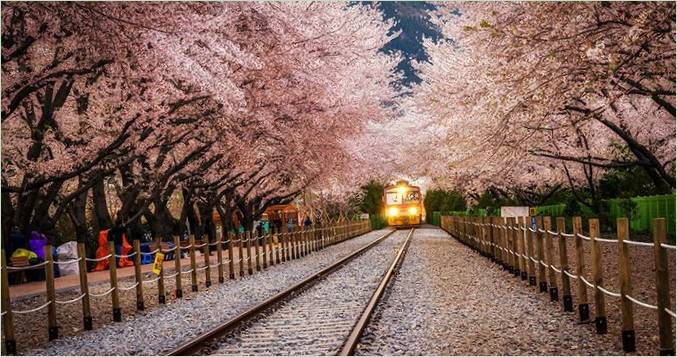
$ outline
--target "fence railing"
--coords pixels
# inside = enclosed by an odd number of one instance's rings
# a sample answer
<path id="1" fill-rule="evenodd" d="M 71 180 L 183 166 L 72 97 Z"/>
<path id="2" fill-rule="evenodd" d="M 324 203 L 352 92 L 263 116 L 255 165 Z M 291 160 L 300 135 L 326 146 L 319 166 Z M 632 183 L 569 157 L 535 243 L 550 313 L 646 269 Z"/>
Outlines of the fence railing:
<path id="1" fill-rule="evenodd" d="M 111 253 L 97 259 L 86 258 L 84 243 L 78 243 L 78 258 L 67 261 L 55 261 L 52 256 L 52 249 L 50 245 L 45 246 L 46 259 L 42 263 L 21 267 L 7 266 L 5 250 L 1 253 L 2 303 L 2 327 L 4 331 L 6 354 L 17 354 L 14 323 L 14 316 L 33 313 L 46 309 L 48 313 L 48 333 L 49 341 L 58 338 L 57 309 L 59 305 L 73 304 L 79 302 L 82 306 L 84 330 L 89 330 L 93 328 L 90 299 L 110 296 L 113 321 L 118 322 L 122 320 L 122 313 L 119 296 L 119 292 L 136 289 L 136 307 L 138 311 L 144 310 L 144 285 L 157 284 L 159 304 L 166 304 L 165 279 L 175 279 L 176 299 L 182 298 L 183 292 L 182 285 L 183 275 L 190 274 L 191 291 L 198 292 L 198 273 L 204 273 L 206 287 L 211 286 L 211 273 L 214 268 L 220 284 L 225 282 L 225 267 L 228 266 L 229 279 L 236 279 L 235 264 L 238 263 L 240 277 L 245 276 L 245 271 L 250 275 L 274 265 L 301 258 L 312 252 L 363 234 L 371 230 L 368 219 L 311 227 L 296 227 L 288 231 L 286 225 L 279 231 L 272 230 L 267 234 L 260 237 L 248 231 L 243 234 L 230 233 L 211 243 L 207 242 L 197 244 L 192 235 L 188 245 L 181 245 L 178 237 L 175 237 L 175 247 L 170 249 L 157 249 L 151 252 L 141 252 L 139 240 L 133 240 L 134 252 L 124 255 L 115 254 L 114 242 L 109 242 L 108 249 Z M 45 289 L 46 303 L 26 310 L 13 310 L 8 281 L 8 273 L 44 268 L 45 274 Z M 77 263 L 79 267 L 80 293 L 77 297 L 69 300 L 57 300 L 55 288 L 54 265 Z M 141 270 L 141 255 L 153 255 L 157 253 L 174 253 L 175 271 L 170 275 L 165 275 L 161 263 L 156 278 L 144 280 Z M 110 288 L 99 294 L 90 293 L 87 277 L 87 261 L 97 262 L 108 260 Z M 118 285 L 116 258 L 133 258 L 135 283 L 125 287 Z M 181 260 L 181 250 L 189 252 L 190 268 L 183 270 Z M 215 247 L 217 260 L 214 265 L 210 260 L 210 247 Z M 204 263 L 198 264 L 195 253 L 202 248 Z M 238 259 L 234 258 L 234 249 L 238 250 Z M 274 243 L 274 237 L 278 242 Z"/>
<path id="2" fill-rule="evenodd" d="M 616 240 L 600 238 L 599 220 L 588 219 L 589 235 L 584 235 L 581 217 L 573 217 L 573 233 L 565 232 L 565 217 L 557 217 L 554 231 L 550 217 L 535 217 L 536 227 L 532 227 L 529 217 L 510 218 L 442 216 L 440 222 L 443 229 L 484 256 L 494 260 L 515 276 L 528 281 L 529 285 L 536 286 L 541 293 L 549 292 L 551 301 L 559 301 L 558 285 L 561 285 L 563 311 L 574 311 L 572 290 L 575 289 L 580 321 L 588 321 L 590 317 L 588 287 L 592 289 L 595 312 L 594 322 L 598 335 L 607 333 L 606 297 L 620 299 L 621 309 L 621 334 L 624 352 L 636 351 L 633 311 L 635 305 L 656 311 L 661 355 L 675 355 L 671 318 L 675 318 L 675 312 L 671 310 L 667 250 L 675 251 L 675 245 L 666 244 L 666 219 L 660 218 L 652 220 L 653 243 L 629 240 L 629 221 L 625 218 L 617 218 Z M 657 304 L 653 305 L 632 297 L 631 262 L 628 246 L 653 250 L 654 255 Z M 618 276 L 620 291 L 614 292 L 604 287 L 603 267 L 600 243 L 618 245 Z M 573 240 L 575 249 L 575 270 L 571 271 L 567 249 L 567 240 Z M 584 243 L 591 245 L 591 259 L 585 260 Z M 589 263 L 592 273 L 591 280 L 586 279 L 585 268 Z"/>

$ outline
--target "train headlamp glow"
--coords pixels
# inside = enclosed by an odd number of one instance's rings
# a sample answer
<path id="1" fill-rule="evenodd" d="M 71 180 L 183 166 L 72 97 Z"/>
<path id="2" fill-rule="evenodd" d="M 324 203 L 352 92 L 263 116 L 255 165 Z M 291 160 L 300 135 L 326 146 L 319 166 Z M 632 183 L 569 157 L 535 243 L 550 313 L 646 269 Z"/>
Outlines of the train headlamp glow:
<path id="1" fill-rule="evenodd" d="M 401 186 L 397 188 L 398 193 L 403 194 L 407 191 L 407 188 L 402 186 Z"/>
<path id="2" fill-rule="evenodd" d="M 398 208 L 394 207 L 392 207 L 388 209 L 388 215 L 392 217 L 396 216 L 400 213 L 399 212 Z"/>
<path id="3" fill-rule="evenodd" d="M 417 207 L 410 207 L 408 210 L 409 214 L 411 215 L 415 215 L 419 212 L 418 211 Z"/>

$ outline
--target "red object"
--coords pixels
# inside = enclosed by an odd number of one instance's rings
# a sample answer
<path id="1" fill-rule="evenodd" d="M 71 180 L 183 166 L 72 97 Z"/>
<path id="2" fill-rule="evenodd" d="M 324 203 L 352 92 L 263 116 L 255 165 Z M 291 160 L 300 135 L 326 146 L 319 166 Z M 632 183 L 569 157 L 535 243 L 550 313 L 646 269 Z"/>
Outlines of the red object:
<path id="1" fill-rule="evenodd" d="M 123 240 L 121 249 L 121 253 L 122 257 L 117 260 L 117 266 L 120 267 L 132 266 L 134 265 L 133 261 L 126 256 L 132 251 L 132 247 L 126 239 L 125 233 L 123 235 Z M 98 241 L 98 247 L 96 251 L 96 259 L 103 258 L 109 254 L 108 245 L 108 230 L 100 231 Z M 98 261 L 93 271 L 102 271 L 108 269 L 108 259 L 103 259 L 105 260 Z"/>
<path id="2" fill-rule="evenodd" d="M 109 254 L 108 249 L 107 240 L 108 230 L 102 230 L 99 234 L 98 242 L 98 246 L 95 257 L 98 259 L 102 258 Z M 105 260 L 98 261 L 93 271 L 100 271 L 108 269 L 108 259 L 103 259 Z"/>
<path id="3" fill-rule="evenodd" d="M 134 266 L 133 265 L 133 261 L 127 257 L 124 256 L 128 255 L 132 250 L 132 247 L 128 242 L 124 233 L 123 232 L 122 238 L 122 242 L 121 253 L 122 257 L 118 260 L 118 267 Z"/>

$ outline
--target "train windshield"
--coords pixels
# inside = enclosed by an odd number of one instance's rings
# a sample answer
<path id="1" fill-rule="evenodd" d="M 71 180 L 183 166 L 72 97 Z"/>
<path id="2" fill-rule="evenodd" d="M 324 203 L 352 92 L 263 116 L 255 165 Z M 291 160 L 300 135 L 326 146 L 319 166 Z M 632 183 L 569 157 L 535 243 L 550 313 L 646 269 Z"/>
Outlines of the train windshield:
<path id="1" fill-rule="evenodd" d="M 420 193 L 417 191 L 409 191 L 404 193 L 396 192 L 390 192 L 386 193 L 386 205 L 396 205 L 401 204 L 414 203 L 419 202 L 420 198 Z"/>
<path id="2" fill-rule="evenodd" d="M 396 192 L 390 192 L 386 194 L 386 204 L 389 205 L 402 204 L 402 196 L 400 193 Z"/>

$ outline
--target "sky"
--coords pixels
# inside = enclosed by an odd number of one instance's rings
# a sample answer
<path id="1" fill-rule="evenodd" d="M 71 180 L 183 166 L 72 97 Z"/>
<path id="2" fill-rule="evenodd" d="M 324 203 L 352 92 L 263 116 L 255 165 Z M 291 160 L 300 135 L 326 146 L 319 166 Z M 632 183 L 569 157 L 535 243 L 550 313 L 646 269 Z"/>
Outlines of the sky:
<path id="1" fill-rule="evenodd" d="M 424 36 L 436 40 L 440 38 L 440 31 L 429 20 L 428 12 L 435 9 L 435 5 L 428 2 L 378 2 L 376 6 L 382 11 L 387 19 L 394 19 L 396 22 L 393 32 L 402 31 L 399 36 L 388 43 L 382 50 L 387 53 L 394 51 L 399 51 L 403 54 L 403 59 L 398 66 L 398 69 L 404 76 L 403 84 L 407 86 L 421 81 L 410 64 L 412 60 L 427 60 L 427 56 L 422 45 L 422 39 Z"/>

